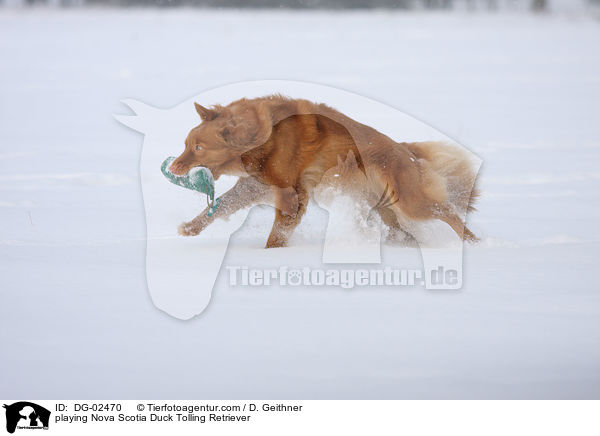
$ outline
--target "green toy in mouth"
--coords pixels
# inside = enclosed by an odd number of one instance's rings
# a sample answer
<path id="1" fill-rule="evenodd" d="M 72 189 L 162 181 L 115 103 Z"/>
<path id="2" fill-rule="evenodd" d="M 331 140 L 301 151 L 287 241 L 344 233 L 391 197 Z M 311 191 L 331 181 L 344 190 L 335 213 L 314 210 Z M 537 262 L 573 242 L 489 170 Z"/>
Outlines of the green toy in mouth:
<path id="1" fill-rule="evenodd" d="M 214 199 L 214 179 L 212 174 L 208 168 L 202 167 L 194 167 L 186 174 L 181 176 L 173 174 L 169 169 L 170 165 L 177 158 L 173 157 L 168 157 L 161 165 L 161 171 L 166 178 L 172 183 L 185 188 L 203 193 L 207 195 L 207 202 L 209 209 L 208 216 L 212 216 L 220 204 L 220 198 Z"/>

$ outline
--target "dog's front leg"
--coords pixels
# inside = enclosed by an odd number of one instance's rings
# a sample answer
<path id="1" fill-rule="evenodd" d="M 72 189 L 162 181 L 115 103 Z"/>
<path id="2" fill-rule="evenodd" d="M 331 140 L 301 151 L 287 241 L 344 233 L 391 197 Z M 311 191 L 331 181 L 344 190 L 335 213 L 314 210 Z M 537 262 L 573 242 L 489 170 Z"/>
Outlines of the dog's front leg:
<path id="1" fill-rule="evenodd" d="M 267 241 L 266 248 L 282 247 L 287 246 L 289 238 L 299 223 L 306 210 L 309 198 L 307 190 L 303 186 L 299 185 L 296 188 L 278 189 L 275 194 L 275 205 L 276 207 L 274 223 L 270 234 Z"/>
<path id="2" fill-rule="evenodd" d="M 261 202 L 267 202 L 272 195 L 272 190 L 268 185 L 261 183 L 254 177 L 242 177 L 238 181 L 231 189 L 221 196 L 219 205 L 214 213 L 210 216 L 208 215 L 209 209 L 208 207 L 199 215 L 189 222 L 185 222 L 180 225 L 178 229 L 179 234 L 185 236 L 194 236 L 199 234 L 210 224 L 216 219 L 226 219 L 239 210 L 252 206 Z"/>

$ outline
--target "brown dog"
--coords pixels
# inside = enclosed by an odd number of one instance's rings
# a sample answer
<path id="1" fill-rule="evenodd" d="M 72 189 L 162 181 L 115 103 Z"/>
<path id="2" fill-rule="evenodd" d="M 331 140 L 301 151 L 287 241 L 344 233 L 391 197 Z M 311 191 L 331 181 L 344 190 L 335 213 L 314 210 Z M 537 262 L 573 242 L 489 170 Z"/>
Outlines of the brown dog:
<path id="1" fill-rule="evenodd" d="M 210 109 L 194 104 L 203 122 L 190 131 L 185 143 L 185 150 L 169 167 L 173 173 L 183 175 L 196 165 L 209 168 L 217 180 L 221 174 L 240 176 L 238 183 L 221 198 L 221 203 L 215 214 L 209 217 L 207 210 L 190 222 L 181 225 L 179 231 L 183 236 L 197 235 L 214 219 L 228 216 L 240 209 L 272 199 L 276 208 L 275 220 L 266 247 L 284 247 L 305 212 L 310 195 L 319 184 L 330 182 L 322 176 L 339 165 L 339 157 L 354 156 L 359 183 L 347 188 L 363 193 L 386 224 L 392 228 L 410 229 L 410 222 L 439 219 L 447 223 L 462 239 L 477 240 L 466 227 L 463 220 L 477 195 L 475 184 L 476 173 L 466 153 L 459 148 L 438 142 L 398 143 L 372 128 L 359 123 L 327 106 L 303 100 L 295 100 L 276 95 L 252 100 L 242 99 L 225 106 L 215 106 Z"/>

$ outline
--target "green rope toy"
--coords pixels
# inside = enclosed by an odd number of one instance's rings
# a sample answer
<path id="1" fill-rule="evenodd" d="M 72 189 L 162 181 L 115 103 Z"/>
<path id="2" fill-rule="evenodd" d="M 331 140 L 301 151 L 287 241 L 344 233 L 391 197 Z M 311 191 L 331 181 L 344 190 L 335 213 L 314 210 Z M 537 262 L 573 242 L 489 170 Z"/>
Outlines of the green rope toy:
<path id="1" fill-rule="evenodd" d="M 161 172 L 172 183 L 185 188 L 203 193 L 207 195 L 207 202 L 209 209 L 208 216 L 212 216 L 215 212 L 219 205 L 221 200 L 220 198 L 214 199 L 214 179 L 209 169 L 202 167 L 196 167 L 191 169 L 186 175 L 180 176 L 174 174 L 168 169 L 173 161 L 177 158 L 174 157 L 169 157 L 161 164 Z"/>

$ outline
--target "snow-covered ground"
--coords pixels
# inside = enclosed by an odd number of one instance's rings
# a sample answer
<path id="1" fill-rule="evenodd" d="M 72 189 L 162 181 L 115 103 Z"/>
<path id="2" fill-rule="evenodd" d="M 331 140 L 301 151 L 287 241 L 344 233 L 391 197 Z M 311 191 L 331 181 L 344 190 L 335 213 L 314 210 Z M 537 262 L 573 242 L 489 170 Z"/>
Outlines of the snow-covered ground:
<path id="1" fill-rule="evenodd" d="M 600 280 L 597 275 L 600 251 L 600 124 L 597 117 L 600 98 L 599 22 L 577 15 L 361 13 L 70 10 L 66 11 L 0 9 L 0 310 L 1 370 L 0 389 L 4 397 L 35 398 L 600 398 Z M 464 285 L 461 291 L 435 292 L 420 289 L 370 289 L 228 288 L 226 268 L 222 269 L 208 310 L 191 321 L 179 321 L 155 309 L 147 295 L 145 273 L 145 220 L 139 180 L 140 135 L 114 121 L 112 114 L 126 111 L 118 100 L 133 97 L 159 107 L 170 107 L 202 91 L 228 83 L 257 79 L 281 79 L 317 82 L 361 94 L 412 114 L 468 147 L 484 160 L 481 177 L 484 195 L 469 225 L 484 241 L 465 249 Z M 262 248 L 270 227 L 265 210 L 256 210 L 233 239 L 225 262 L 234 266 L 265 257 Z M 293 265 L 321 255 L 318 235 L 327 219 L 313 207 L 290 248 L 277 250 L 278 259 L 288 258 Z"/>

